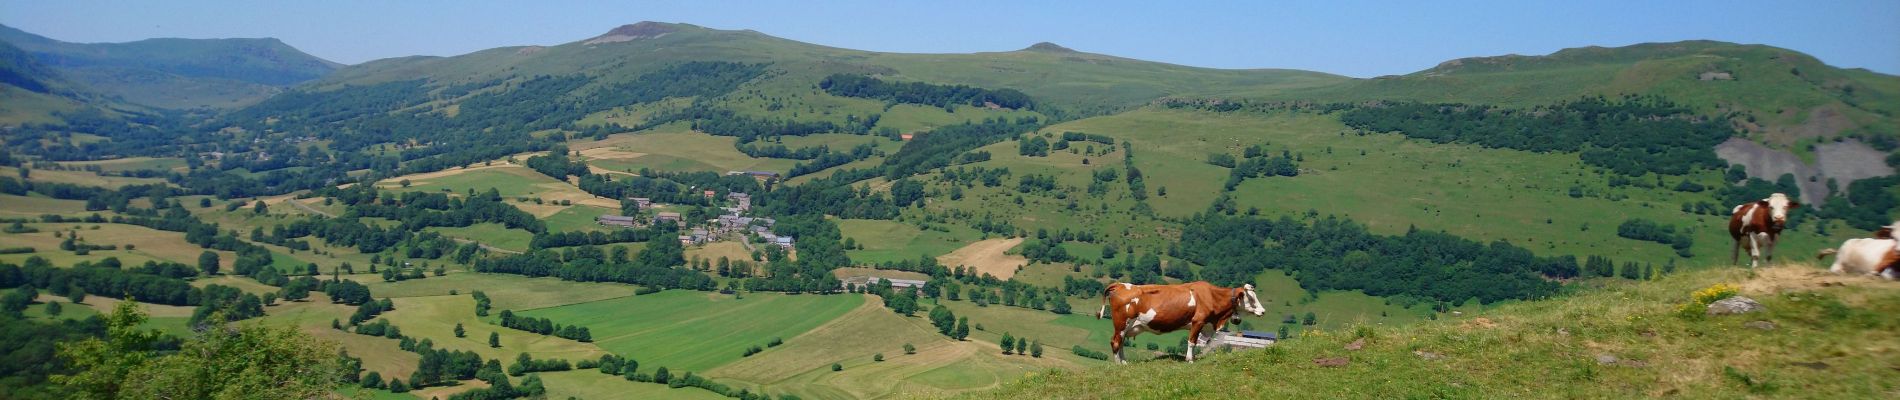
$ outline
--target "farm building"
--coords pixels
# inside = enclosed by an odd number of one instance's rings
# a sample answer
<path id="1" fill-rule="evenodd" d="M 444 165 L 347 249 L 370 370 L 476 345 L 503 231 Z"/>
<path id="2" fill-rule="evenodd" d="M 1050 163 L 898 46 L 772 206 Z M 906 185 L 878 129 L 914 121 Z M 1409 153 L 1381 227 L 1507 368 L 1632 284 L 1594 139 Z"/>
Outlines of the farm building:
<path id="1" fill-rule="evenodd" d="M 879 284 L 883 281 L 888 280 L 893 288 L 922 288 L 926 282 L 922 280 L 902 279 L 891 279 L 868 276 L 853 276 L 842 280 L 844 285 L 849 286 L 866 287 Z"/>
<path id="2" fill-rule="evenodd" d="M 638 208 L 643 210 L 651 207 L 652 203 L 649 198 L 630 198 L 638 207 Z"/>
<path id="3" fill-rule="evenodd" d="M 750 210 L 750 198 L 749 194 L 737 192 L 733 192 L 728 194 L 726 197 L 734 203 L 734 207 L 741 211 Z"/>
<path id="4" fill-rule="evenodd" d="M 634 217 L 609 215 L 602 215 L 597 217 L 597 223 L 604 226 L 636 227 L 638 225 Z"/>
<path id="5" fill-rule="evenodd" d="M 680 213 L 676 212 L 658 212 L 654 218 L 654 224 L 670 222 L 678 224 L 683 223 L 683 219 Z"/>
<path id="6" fill-rule="evenodd" d="M 782 248 L 791 249 L 794 245 L 794 239 L 789 236 L 778 236 L 773 239 L 775 244 L 776 244 Z"/>

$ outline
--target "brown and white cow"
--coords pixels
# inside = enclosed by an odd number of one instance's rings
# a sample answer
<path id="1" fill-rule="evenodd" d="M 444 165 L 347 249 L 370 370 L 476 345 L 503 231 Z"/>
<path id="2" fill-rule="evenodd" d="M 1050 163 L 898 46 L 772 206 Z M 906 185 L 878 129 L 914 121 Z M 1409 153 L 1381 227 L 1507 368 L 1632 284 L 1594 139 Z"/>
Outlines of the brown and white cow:
<path id="1" fill-rule="evenodd" d="M 1900 268 L 1895 267 L 1900 264 L 1900 240 L 1896 240 L 1892 235 L 1896 227 L 1900 227 L 1900 222 L 1896 222 L 1894 226 L 1884 227 L 1874 233 L 1872 238 L 1858 238 L 1846 240 L 1838 249 L 1822 249 L 1816 259 L 1823 259 L 1830 255 L 1837 257 L 1829 270 L 1834 273 L 1841 274 L 1850 273 L 1880 276 L 1890 280 L 1900 279 Z"/>
<path id="2" fill-rule="evenodd" d="M 1773 262 L 1773 250 L 1781 232 L 1785 228 L 1789 210 L 1801 205 L 1781 193 L 1775 193 L 1765 199 L 1737 206 L 1733 209 L 1729 226 L 1729 231 L 1735 242 L 1732 252 L 1732 263 L 1739 264 L 1739 251 L 1746 246 L 1751 257 L 1750 267 L 1753 268 L 1764 259 L 1768 262 Z"/>
<path id="3" fill-rule="evenodd" d="M 1211 337 L 1231 319 L 1237 319 L 1236 310 L 1243 310 L 1257 316 L 1265 314 L 1251 283 L 1238 288 L 1222 288 L 1203 281 L 1172 285 L 1136 285 L 1125 283 L 1110 284 L 1104 291 L 1104 305 L 1097 319 L 1112 316 L 1113 332 L 1110 345 L 1118 363 L 1126 363 L 1123 354 L 1124 345 L 1136 335 L 1145 332 L 1166 333 L 1188 328 L 1191 340 L 1187 349 L 1186 361 L 1194 361 L 1194 347 L 1207 345 Z"/>

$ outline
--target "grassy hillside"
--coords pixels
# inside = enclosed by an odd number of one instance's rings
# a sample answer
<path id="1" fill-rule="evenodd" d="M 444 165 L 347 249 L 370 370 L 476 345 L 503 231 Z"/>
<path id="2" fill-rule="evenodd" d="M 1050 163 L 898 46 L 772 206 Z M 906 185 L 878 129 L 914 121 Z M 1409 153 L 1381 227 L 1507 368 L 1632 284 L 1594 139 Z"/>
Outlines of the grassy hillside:
<path id="1" fill-rule="evenodd" d="M 1788 148 L 1800 140 L 1848 135 L 1887 135 L 1896 130 L 1892 115 L 1900 110 L 1900 77 L 1830 66 L 1811 56 L 1789 49 L 1708 41 L 1662 42 L 1613 48 L 1591 47 L 1566 49 L 1544 56 L 1513 55 L 1454 59 L 1430 69 L 1400 76 L 1386 76 L 1324 87 L 1295 89 L 1264 95 L 1271 98 L 1293 100 L 1351 101 L 1403 99 L 1433 102 L 1459 102 L 1530 106 L 1570 100 L 1583 96 L 1657 95 L 1697 108 L 1699 112 L 1716 117 L 1735 110 L 1750 115 L 1737 121 L 1752 139 Z"/>
<path id="2" fill-rule="evenodd" d="M 1075 110 L 1105 110 L 1139 104 L 1158 97 L 1188 93 L 1210 93 L 1314 86 L 1343 81 L 1344 77 L 1314 72 L 1286 70 L 1221 70 L 1181 66 L 1079 52 L 1055 46 L 1039 46 L 1012 52 L 965 54 L 906 54 L 859 51 L 798 42 L 751 31 L 717 30 L 686 24 L 643 22 L 619 28 L 647 32 L 623 41 L 600 40 L 613 35 L 556 45 L 496 48 L 453 57 L 414 57 L 376 61 L 342 69 L 320 81 L 319 87 L 373 83 L 426 77 L 436 82 L 473 82 L 514 76 L 555 75 L 579 73 L 600 76 L 602 83 L 621 81 L 669 63 L 691 60 L 716 60 L 746 62 L 773 62 L 790 77 L 810 78 L 803 86 L 808 88 L 818 78 L 831 73 L 862 73 L 889 76 L 896 79 L 1015 89 Z"/>
<path id="3" fill-rule="evenodd" d="M 1815 266 L 1797 265 L 1751 272 L 1725 267 L 1668 277 L 1652 282 L 1615 283 L 1556 300 L 1518 304 L 1401 328 L 1367 326 L 1308 334 L 1264 350 L 1215 355 L 1194 364 L 1163 360 L 1074 371 L 1046 371 L 971 398 L 1466 398 L 1489 397 L 1540 398 L 1626 398 L 1649 397 L 1727 398 L 1882 398 L 1897 394 L 1894 351 L 1900 351 L 1900 340 L 1890 335 L 1898 320 L 1889 317 L 1900 309 L 1900 283 L 1828 275 Z M 1739 286 L 1742 294 L 1764 303 L 1767 312 L 1737 316 L 1680 317 L 1674 309 L 1694 292 L 1718 283 Z M 1762 320 L 1774 325 L 1766 330 L 1743 325 Z M 1342 359 L 1344 366 L 1322 366 L 1316 361 Z M 1348 344 L 1364 339 L 1362 349 L 1350 350 Z"/>

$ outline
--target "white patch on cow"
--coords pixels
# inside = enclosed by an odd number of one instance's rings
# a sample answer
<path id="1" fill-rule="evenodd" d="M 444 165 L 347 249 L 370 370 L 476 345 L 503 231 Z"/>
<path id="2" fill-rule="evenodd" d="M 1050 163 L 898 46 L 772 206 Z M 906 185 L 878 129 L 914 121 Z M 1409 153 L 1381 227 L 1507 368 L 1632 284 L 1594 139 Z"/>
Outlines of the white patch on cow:
<path id="1" fill-rule="evenodd" d="M 1139 304 L 1141 300 L 1141 298 L 1135 298 L 1131 300 L 1133 304 Z"/>
<path id="2" fill-rule="evenodd" d="M 1829 269 L 1830 272 L 1840 274 L 1871 274 L 1879 265 L 1888 252 L 1894 251 L 1896 246 L 1900 246 L 1900 242 L 1893 239 L 1879 239 L 1858 238 L 1845 241 L 1839 248 L 1835 255 L 1836 259 Z"/>
<path id="3" fill-rule="evenodd" d="M 1127 325 L 1124 329 L 1124 341 L 1131 339 L 1136 334 L 1149 330 L 1148 324 L 1155 319 L 1157 315 L 1157 310 L 1150 309 L 1129 320 Z"/>
<path id="4" fill-rule="evenodd" d="M 1133 289 L 1135 286 L 1129 283 L 1121 283 L 1125 289 Z"/>
<path id="5" fill-rule="evenodd" d="M 1758 209 L 1752 203 L 1739 207 L 1747 207 L 1747 211 L 1743 215 L 1742 219 L 1744 232 L 1747 232 L 1748 229 L 1753 220 Z"/>
<path id="6" fill-rule="evenodd" d="M 1133 304 L 1124 304 L 1124 311 L 1127 312 L 1132 312 L 1132 308 Z"/>
<path id="7" fill-rule="evenodd" d="M 1188 298 L 1188 307 L 1196 307 L 1196 297 L 1198 296 L 1190 295 Z"/>
<path id="8" fill-rule="evenodd" d="M 1750 204 L 1746 204 L 1740 205 L 1737 206 L 1732 209 L 1731 214 L 1740 213 L 1743 208 L 1744 207 L 1748 207 L 1751 203 Z"/>

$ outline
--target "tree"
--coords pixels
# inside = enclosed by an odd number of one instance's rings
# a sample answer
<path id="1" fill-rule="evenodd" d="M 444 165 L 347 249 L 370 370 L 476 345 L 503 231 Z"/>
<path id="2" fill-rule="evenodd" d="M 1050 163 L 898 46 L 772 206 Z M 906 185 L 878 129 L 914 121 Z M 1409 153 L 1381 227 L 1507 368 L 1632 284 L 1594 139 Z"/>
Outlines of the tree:
<path id="1" fill-rule="evenodd" d="M 201 253 L 198 259 L 198 267 L 208 276 L 213 276 L 218 274 L 220 261 L 218 254 L 210 250 L 206 250 Z"/>
<path id="2" fill-rule="evenodd" d="M 964 340 L 969 336 L 970 329 L 967 317 L 960 317 L 958 320 L 957 326 L 954 333 L 954 338 L 958 340 Z"/>
<path id="3" fill-rule="evenodd" d="M 45 308 L 45 313 L 49 316 L 57 317 L 63 312 L 62 307 L 59 302 L 55 301 L 49 301 Z"/>
<path id="4" fill-rule="evenodd" d="M 405 393 L 410 391 L 410 387 L 399 378 L 391 378 L 387 386 L 389 391 L 395 393 Z"/>
<path id="5" fill-rule="evenodd" d="M 1310 312 L 1305 313 L 1305 314 L 1301 324 L 1311 326 L 1316 324 L 1317 320 L 1315 312 L 1308 311 Z"/>
<path id="6" fill-rule="evenodd" d="M 876 362 L 882 362 L 884 361 L 884 357 L 882 353 L 876 353 L 873 358 L 875 363 Z"/>
<path id="7" fill-rule="evenodd" d="M 498 332 L 491 332 L 491 334 L 488 341 L 490 346 L 493 348 L 497 348 L 501 347 Z"/>
<path id="8" fill-rule="evenodd" d="M 954 337 L 956 325 L 956 317 L 948 307 L 941 304 L 931 310 L 929 314 L 929 318 L 935 327 L 937 327 L 940 333 L 946 336 Z"/>
<path id="9" fill-rule="evenodd" d="M 95 338 L 60 346 L 59 353 L 77 372 L 55 380 L 87 398 L 195 398 L 218 399 L 261 398 L 318 398 L 328 396 L 333 386 L 343 378 L 343 369 L 335 347 L 327 346 L 295 328 L 253 324 L 233 325 L 223 317 L 206 319 L 215 325 L 185 342 L 177 352 L 165 355 L 155 352 L 152 346 L 161 334 L 153 330 L 139 331 L 137 325 L 145 320 L 135 301 L 127 300 L 117 306 L 108 319 L 108 333 L 104 339 Z"/>
<path id="10" fill-rule="evenodd" d="M 465 337 L 465 329 L 461 323 L 457 323 L 453 330 L 455 337 L 460 338 Z"/>
<path id="11" fill-rule="evenodd" d="M 1020 338 L 1016 341 L 1015 348 L 1015 353 L 1021 355 L 1019 354 L 1023 354 L 1027 351 L 1029 340 L 1026 338 Z"/>
<path id="12" fill-rule="evenodd" d="M 70 301 L 75 304 L 84 304 L 84 301 L 87 296 L 87 292 L 81 287 L 76 284 L 68 289 L 67 296 Z"/>
<path id="13" fill-rule="evenodd" d="M 383 383 L 379 372 L 375 371 L 369 371 L 362 379 L 359 386 L 366 388 L 383 388 Z"/>
<path id="14" fill-rule="evenodd" d="M 266 204 L 262 200 L 254 201 L 253 210 L 254 214 L 261 215 L 268 213 L 268 208 Z M 392 383 L 396 381 L 393 378 Z"/>
<path id="15" fill-rule="evenodd" d="M 1015 347 L 1015 340 L 1007 331 L 1002 337 L 1000 341 L 1000 345 L 1002 352 L 1004 355 L 1013 354 Z"/>
<path id="16" fill-rule="evenodd" d="M 905 343 L 903 347 L 905 354 L 909 355 L 916 354 L 916 350 L 915 346 L 910 343 Z"/>
<path id="17" fill-rule="evenodd" d="M 1040 341 L 1038 340 L 1031 345 L 1030 350 L 1033 357 L 1037 358 L 1041 358 L 1043 354 L 1043 347 Z"/>
<path id="18" fill-rule="evenodd" d="M 835 363 L 831 365 L 831 370 L 835 372 L 843 370 L 842 369 L 842 365 L 838 363 Z"/>
<path id="19" fill-rule="evenodd" d="M 653 383 L 667 384 L 671 379 L 670 373 L 667 368 L 662 366 L 657 368 L 653 376 Z"/>

